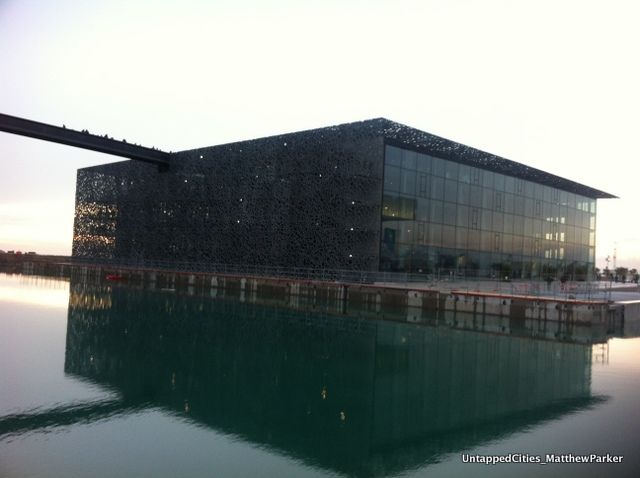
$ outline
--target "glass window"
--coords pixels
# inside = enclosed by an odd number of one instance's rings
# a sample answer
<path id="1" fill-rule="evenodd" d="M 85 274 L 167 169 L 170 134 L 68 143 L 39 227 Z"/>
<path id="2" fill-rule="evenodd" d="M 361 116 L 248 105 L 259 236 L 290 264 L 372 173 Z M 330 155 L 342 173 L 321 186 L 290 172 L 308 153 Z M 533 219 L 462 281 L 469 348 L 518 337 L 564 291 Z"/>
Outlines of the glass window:
<path id="1" fill-rule="evenodd" d="M 425 199 L 418 199 L 417 203 L 416 212 L 416 220 L 423 221 L 429 221 L 429 211 L 430 207 L 429 200 Z"/>
<path id="2" fill-rule="evenodd" d="M 398 197 L 385 194 L 383 197 L 383 202 L 382 213 L 383 217 L 396 217 L 399 209 L 399 199 Z"/>
<path id="3" fill-rule="evenodd" d="M 534 239 L 531 237 L 524 236 L 523 247 L 523 254 L 529 256 L 533 255 L 534 250 L 533 252 Z"/>
<path id="4" fill-rule="evenodd" d="M 440 200 L 444 200 L 444 179 L 440 177 L 432 177 L 431 184 L 430 197 L 434 199 Z"/>
<path id="5" fill-rule="evenodd" d="M 472 184 L 482 184 L 482 177 L 483 171 L 477 168 L 472 167 L 471 170 L 471 180 Z"/>
<path id="6" fill-rule="evenodd" d="M 533 227 L 534 223 L 533 220 L 525 218 L 524 223 L 524 235 L 530 238 L 533 234 Z"/>
<path id="7" fill-rule="evenodd" d="M 445 164 L 445 177 L 448 179 L 458 180 L 458 176 L 459 164 L 455 162 L 451 161 L 446 161 Z"/>
<path id="8" fill-rule="evenodd" d="M 460 205 L 460 203 L 457 207 L 457 220 L 456 225 L 458 226 L 462 226 L 466 227 L 469 223 L 469 212 L 470 208 L 468 206 Z"/>
<path id="9" fill-rule="evenodd" d="M 444 202 L 444 211 L 443 224 L 456 225 L 457 216 L 456 213 L 456 204 L 454 203 Z"/>
<path id="10" fill-rule="evenodd" d="M 392 251 L 397 241 L 399 225 L 398 221 L 390 221 L 385 223 L 383 230 L 383 246 Z"/>
<path id="11" fill-rule="evenodd" d="M 439 158 L 433 157 L 432 160 L 432 174 L 436 175 L 437 176 L 444 177 L 445 175 L 445 161 Z"/>
<path id="12" fill-rule="evenodd" d="M 471 185 L 470 188 L 470 204 L 471 204 L 478 207 L 482 207 L 482 189 L 478 186 Z"/>
<path id="13" fill-rule="evenodd" d="M 443 247 L 453 248 L 455 245 L 456 236 L 455 238 L 455 227 L 451 226 L 443 226 L 442 231 L 443 236 L 442 237 L 442 243 Z"/>
<path id="14" fill-rule="evenodd" d="M 458 249 L 467 249 L 468 231 L 466 228 L 461 227 L 457 227 L 456 230 L 456 238 L 455 247 Z"/>
<path id="15" fill-rule="evenodd" d="M 392 166 L 385 166 L 384 189 L 386 191 L 396 191 L 396 192 L 400 190 L 400 168 Z"/>
<path id="16" fill-rule="evenodd" d="M 514 216 L 510 214 L 504 214 L 503 232 L 508 233 L 510 234 L 514 232 Z"/>
<path id="17" fill-rule="evenodd" d="M 453 202 L 457 202 L 457 181 L 447 179 L 445 182 L 445 198 L 444 196 L 445 201 Z"/>
<path id="18" fill-rule="evenodd" d="M 525 216 L 530 217 L 534 217 L 535 215 L 535 201 L 534 199 L 526 198 L 525 201 Z"/>
<path id="19" fill-rule="evenodd" d="M 502 237 L 502 252 L 506 253 L 507 254 L 512 254 L 514 253 L 513 246 L 513 236 L 510 234 L 503 234 Z"/>
<path id="20" fill-rule="evenodd" d="M 417 153 L 413 151 L 402 149 L 402 168 L 406 169 L 416 170 Z"/>
<path id="21" fill-rule="evenodd" d="M 423 222 L 418 222 L 417 225 L 417 232 L 416 243 L 422 245 L 426 244 L 427 240 L 426 233 L 426 224 Z"/>
<path id="22" fill-rule="evenodd" d="M 415 196 L 416 192 L 416 175 L 415 171 L 405 170 L 407 169 L 401 169 L 401 192 L 405 194 Z"/>
<path id="23" fill-rule="evenodd" d="M 513 193 L 515 190 L 515 178 L 514 178 L 510 176 L 506 176 L 505 179 L 505 192 L 509 193 Z"/>
<path id="24" fill-rule="evenodd" d="M 537 217 L 542 217 L 542 201 L 540 200 L 535 200 L 534 211 L 534 216 Z"/>
<path id="25" fill-rule="evenodd" d="M 503 211 L 504 205 L 504 193 L 496 191 L 494 195 L 494 210 L 497 211 Z"/>
<path id="26" fill-rule="evenodd" d="M 500 212 L 493 212 L 492 228 L 495 232 L 496 231 L 502 232 L 504 225 L 504 214 Z"/>
<path id="27" fill-rule="evenodd" d="M 567 222 L 568 212 L 568 208 L 567 208 L 564 206 L 560 206 L 559 209 L 559 222 L 562 224 L 566 224 Z"/>
<path id="28" fill-rule="evenodd" d="M 411 251 L 411 246 L 407 245 L 399 245 L 397 248 L 397 256 L 396 265 L 399 270 L 406 270 L 410 267 Z"/>
<path id="29" fill-rule="evenodd" d="M 536 256 L 540 256 L 542 252 L 541 243 L 540 239 L 534 239 L 534 244 L 533 255 Z"/>
<path id="30" fill-rule="evenodd" d="M 560 197 L 559 201 L 562 206 L 567 206 L 568 204 L 568 192 L 564 191 L 560 191 L 559 194 L 560 194 L 559 199 Z"/>
<path id="31" fill-rule="evenodd" d="M 488 231 L 484 231 L 480 233 L 480 245 L 481 250 L 486 251 L 492 251 L 494 247 L 494 234 Z"/>
<path id="32" fill-rule="evenodd" d="M 461 204 L 470 204 L 470 184 L 460 183 L 458 185 L 458 195 L 457 202 Z"/>
<path id="33" fill-rule="evenodd" d="M 483 198 L 482 207 L 486 209 L 493 209 L 494 200 L 494 196 L 495 192 L 490 189 L 484 189 L 483 192 Z"/>
<path id="34" fill-rule="evenodd" d="M 430 245 L 434 246 L 438 246 L 438 247 L 442 245 L 442 226 L 439 224 L 429 224 L 427 231 L 427 238 Z"/>
<path id="35" fill-rule="evenodd" d="M 469 227 L 472 229 L 479 229 L 481 222 L 480 223 L 480 218 L 481 210 L 476 207 L 472 207 L 470 210 L 469 221 Z"/>
<path id="36" fill-rule="evenodd" d="M 524 235 L 525 234 L 524 229 L 524 217 L 515 215 L 513 218 L 514 225 L 513 226 L 513 232 L 516 234 Z"/>
<path id="37" fill-rule="evenodd" d="M 475 250 L 481 249 L 480 248 L 480 241 L 481 233 L 477 230 L 469 230 L 468 235 L 467 242 L 468 246 L 467 244 L 468 249 Z"/>
<path id="38" fill-rule="evenodd" d="M 525 213 L 525 198 L 522 196 L 515 195 L 517 196 L 514 196 L 513 208 L 513 212 L 518 215 L 523 216 Z"/>
<path id="39" fill-rule="evenodd" d="M 406 221 L 404 222 L 400 222 L 400 233 L 399 242 L 405 244 L 409 244 L 413 243 L 415 224 L 413 221 Z"/>
<path id="40" fill-rule="evenodd" d="M 582 229 L 581 232 L 581 245 L 588 245 L 589 243 L 589 237 L 590 231 L 587 229 Z"/>
<path id="41" fill-rule="evenodd" d="M 432 200 L 431 203 L 430 214 L 430 218 L 431 222 L 438 223 L 443 223 L 443 218 L 444 204 L 442 201 Z"/>
<path id="42" fill-rule="evenodd" d="M 523 254 L 524 241 L 524 237 L 520 235 L 513 235 L 513 253 L 519 255 Z"/>
<path id="43" fill-rule="evenodd" d="M 485 188 L 493 188 L 494 186 L 494 179 L 495 173 L 488 171 L 483 171 L 483 175 L 482 173 L 483 179 L 482 183 L 484 187 Z"/>
<path id="44" fill-rule="evenodd" d="M 524 181 L 524 195 L 527 197 L 533 197 L 534 195 L 534 184 L 529 181 Z"/>
<path id="45" fill-rule="evenodd" d="M 417 158 L 416 167 L 417 170 L 422 172 L 429 173 L 431 172 L 431 157 L 427 155 L 423 154 L 418 154 Z"/>
<path id="46" fill-rule="evenodd" d="M 575 219 L 574 224 L 578 227 L 582 227 L 582 215 L 581 211 L 577 210 L 576 209 L 575 215 Z"/>
<path id="47" fill-rule="evenodd" d="M 388 166 L 401 166 L 401 152 L 402 150 L 393 146 L 386 146 L 385 164 Z"/>
<path id="48" fill-rule="evenodd" d="M 505 193 L 504 196 L 504 206 L 503 210 L 507 213 L 511 213 L 511 215 L 514 211 L 514 206 L 515 198 L 513 194 Z"/>
<path id="49" fill-rule="evenodd" d="M 385 194 L 383 198 L 383 203 L 382 214 L 383 218 L 408 219 L 414 219 L 415 215 L 415 206 L 416 200 L 412 198 L 394 196 Z"/>
<path id="50" fill-rule="evenodd" d="M 411 220 L 415 219 L 415 214 L 416 200 L 412 198 L 402 197 L 400 199 L 400 211 L 399 218 L 404 219 L 411 219 Z"/>
<path id="51" fill-rule="evenodd" d="M 422 197 L 428 197 L 430 177 L 428 174 L 424 173 L 419 173 L 418 178 L 418 195 Z"/>
<path id="52" fill-rule="evenodd" d="M 582 209 L 584 212 L 588 212 L 589 208 L 589 200 L 586 198 L 582 197 L 582 202 L 581 200 L 582 205 Z"/>
<path id="53" fill-rule="evenodd" d="M 498 190 L 499 191 L 504 191 L 505 187 L 505 176 L 500 174 L 495 174 L 494 181 L 494 189 Z"/>
<path id="54" fill-rule="evenodd" d="M 459 170 L 459 181 L 463 183 L 469 183 L 471 182 L 471 178 L 470 167 L 466 165 L 460 165 Z"/>
<path id="55" fill-rule="evenodd" d="M 480 219 L 481 229 L 487 231 L 492 230 L 492 212 L 490 211 L 486 211 L 486 210 L 481 214 Z"/>
<path id="56" fill-rule="evenodd" d="M 496 252 L 500 252 L 502 249 L 502 239 L 501 234 L 497 233 L 493 233 L 493 250 Z"/>

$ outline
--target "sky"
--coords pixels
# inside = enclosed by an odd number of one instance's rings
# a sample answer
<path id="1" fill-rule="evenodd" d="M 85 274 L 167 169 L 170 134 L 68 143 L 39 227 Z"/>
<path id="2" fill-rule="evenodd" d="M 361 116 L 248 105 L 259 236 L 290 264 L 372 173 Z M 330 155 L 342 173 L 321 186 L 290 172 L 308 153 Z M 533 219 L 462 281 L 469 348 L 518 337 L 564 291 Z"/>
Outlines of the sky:
<path id="1" fill-rule="evenodd" d="M 176 151 L 378 117 L 383 117 L 598 188 L 621 198 L 598 201 L 596 265 L 603 268 L 616 251 L 618 266 L 640 268 L 640 224 L 637 212 L 638 179 L 636 138 L 640 108 L 640 63 L 638 59 L 640 4 L 635 0 L 455 0 L 387 1 L 325 0 L 321 2 L 276 0 L 136 1 L 0 0 L 0 109 L 2 113 L 105 135 L 165 150 Z M 0 249 L 71 254 L 76 169 L 121 160 L 107 155 L 0 132 Z"/>

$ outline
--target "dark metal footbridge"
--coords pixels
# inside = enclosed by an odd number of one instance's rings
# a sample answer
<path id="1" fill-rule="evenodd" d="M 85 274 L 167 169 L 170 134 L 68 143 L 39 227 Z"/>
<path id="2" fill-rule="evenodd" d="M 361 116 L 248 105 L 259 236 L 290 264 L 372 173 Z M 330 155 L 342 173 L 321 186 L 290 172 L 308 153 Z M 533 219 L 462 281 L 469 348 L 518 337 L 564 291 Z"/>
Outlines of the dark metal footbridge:
<path id="1" fill-rule="evenodd" d="M 121 140 L 112 139 L 106 135 L 102 136 L 89 133 L 87 130 L 80 131 L 38 122 L 0 113 L 0 131 L 67 145 L 154 164 L 165 170 L 169 164 L 170 153 L 153 148 L 144 147 Z"/>

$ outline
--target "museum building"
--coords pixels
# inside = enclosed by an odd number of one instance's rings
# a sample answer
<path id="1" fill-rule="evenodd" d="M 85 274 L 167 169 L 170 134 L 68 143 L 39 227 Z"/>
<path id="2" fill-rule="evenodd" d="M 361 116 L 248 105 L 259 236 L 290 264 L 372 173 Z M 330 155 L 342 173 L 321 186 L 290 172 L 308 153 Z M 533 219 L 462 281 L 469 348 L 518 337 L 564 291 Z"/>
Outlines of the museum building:
<path id="1" fill-rule="evenodd" d="M 166 170 L 139 161 L 124 161 L 78 170 L 73 248 L 73 257 L 139 263 L 147 261 L 184 261 L 205 264 L 240 264 L 289 268 L 347 269 L 490 277 L 539 278 L 567 276 L 576 279 L 588 279 L 594 268 L 597 199 L 616 197 L 609 193 L 382 118 L 174 153 Z"/>

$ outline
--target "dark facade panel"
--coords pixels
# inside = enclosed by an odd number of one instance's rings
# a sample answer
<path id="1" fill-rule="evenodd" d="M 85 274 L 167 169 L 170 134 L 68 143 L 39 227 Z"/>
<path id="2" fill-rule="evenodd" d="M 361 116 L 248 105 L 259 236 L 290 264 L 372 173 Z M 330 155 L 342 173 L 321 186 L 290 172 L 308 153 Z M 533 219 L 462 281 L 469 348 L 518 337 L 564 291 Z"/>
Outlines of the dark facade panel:
<path id="1" fill-rule="evenodd" d="M 383 143 L 381 138 L 348 129 L 337 129 L 328 131 L 299 133 L 177 153 L 172 156 L 169 171 L 162 173 L 139 164 L 121 163 L 79 170 L 78 177 L 75 232 L 73 255 L 80 257 L 100 257 L 117 259 L 172 260 L 295 267 L 377 269 L 379 261 L 380 206 L 382 197 Z"/>

